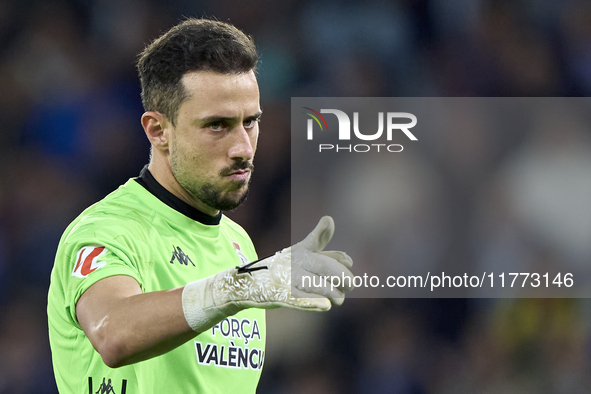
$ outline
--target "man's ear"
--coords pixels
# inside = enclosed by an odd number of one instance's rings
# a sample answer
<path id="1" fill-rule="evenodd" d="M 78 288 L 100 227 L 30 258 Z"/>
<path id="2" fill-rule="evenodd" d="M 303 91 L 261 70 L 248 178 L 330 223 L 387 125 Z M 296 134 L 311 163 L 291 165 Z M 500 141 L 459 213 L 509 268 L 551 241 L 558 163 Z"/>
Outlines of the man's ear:
<path id="1" fill-rule="evenodd" d="M 164 152 L 168 150 L 170 134 L 168 129 L 171 127 L 165 116 L 158 112 L 152 111 L 146 111 L 141 118 L 141 123 L 150 142 L 154 149 Z"/>

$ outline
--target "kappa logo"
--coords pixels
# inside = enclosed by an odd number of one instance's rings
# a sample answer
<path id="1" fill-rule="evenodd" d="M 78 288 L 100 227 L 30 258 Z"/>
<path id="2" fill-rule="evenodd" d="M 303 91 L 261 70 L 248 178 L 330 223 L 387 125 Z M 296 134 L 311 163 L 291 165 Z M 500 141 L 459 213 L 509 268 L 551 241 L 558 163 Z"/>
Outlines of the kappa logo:
<path id="1" fill-rule="evenodd" d="M 185 254 L 181 248 L 173 245 L 173 249 L 172 256 L 170 263 L 173 264 L 175 260 L 179 263 L 183 265 L 188 265 L 190 262 L 195 268 L 195 264 L 194 264 L 189 256 Z"/>
<path id="2" fill-rule="evenodd" d="M 98 261 L 99 258 L 107 252 L 106 248 L 102 246 L 88 246 L 82 248 L 78 251 L 76 260 L 76 264 L 72 272 L 72 276 L 80 278 L 86 278 L 89 274 L 102 267 L 106 265 L 106 261 Z"/>
<path id="3" fill-rule="evenodd" d="M 114 389 L 112 385 L 112 381 L 109 377 L 108 381 L 106 378 L 102 378 L 102 383 L 96 391 L 94 391 L 92 377 L 88 377 L 88 384 L 89 394 L 118 394 Z M 122 381 L 120 394 L 126 394 L 127 379 L 123 379 Z"/>

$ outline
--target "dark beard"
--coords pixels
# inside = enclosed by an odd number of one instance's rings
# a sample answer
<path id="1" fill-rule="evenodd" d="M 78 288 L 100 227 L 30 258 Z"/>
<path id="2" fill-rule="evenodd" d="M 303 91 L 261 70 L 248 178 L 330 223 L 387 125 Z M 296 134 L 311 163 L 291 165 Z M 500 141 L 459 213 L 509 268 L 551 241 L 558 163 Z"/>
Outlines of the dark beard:
<path id="1" fill-rule="evenodd" d="M 213 209 L 221 211 L 229 211 L 234 209 L 246 200 L 248 192 L 248 183 L 251 181 L 239 182 L 235 182 L 236 190 L 246 187 L 240 195 L 232 197 L 222 197 L 222 191 L 211 183 L 206 182 L 199 186 L 189 183 L 183 182 L 182 171 L 179 175 L 178 168 L 178 164 L 173 158 L 171 165 L 171 169 L 176 179 L 183 188 L 196 199 L 202 202 Z M 227 176 L 236 171 L 249 169 L 251 173 L 255 170 L 252 161 L 236 161 L 231 165 L 221 170 L 218 175 L 221 177 Z"/>
<path id="2" fill-rule="evenodd" d="M 248 184 L 246 184 L 246 190 L 237 198 L 222 197 L 220 191 L 216 189 L 211 183 L 204 183 L 197 196 L 199 199 L 207 205 L 217 210 L 224 211 L 229 211 L 236 208 L 246 200 L 249 191 Z M 227 176 L 236 171 L 248 169 L 252 172 L 254 172 L 254 166 L 252 162 L 246 161 L 236 161 L 234 164 L 221 170 L 219 175 L 223 177 Z M 240 183 L 240 187 L 244 187 L 244 183 Z"/>
<path id="3" fill-rule="evenodd" d="M 240 197 L 234 198 L 222 197 L 220 192 L 212 185 L 207 183 L 202 186 L 198 198 L 204 203 L 209 206 L 217 210 L 224 211 L 230 211 L 238 207 L 242 203 L 246 200 L 249 191 L 248 184 L 246 189 Z"/>

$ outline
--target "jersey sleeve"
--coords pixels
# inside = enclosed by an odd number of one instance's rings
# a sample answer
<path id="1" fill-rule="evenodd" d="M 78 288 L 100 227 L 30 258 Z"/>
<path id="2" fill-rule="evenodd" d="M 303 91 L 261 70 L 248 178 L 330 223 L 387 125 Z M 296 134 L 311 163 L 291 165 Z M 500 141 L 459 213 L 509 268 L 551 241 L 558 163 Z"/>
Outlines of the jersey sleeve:
<path id="1" fill-rule="evenodd" d="M 107 219 L 85 223 L 80 223 L 70 231 L 63 243 L 60 244 L 56 258 L 56 264 L 59 264 L 62 270 L 62 278 L 64 285 L 65 305 L 68 317 L 76 326 L 80 327 L 76 315 L 76 304 L 84 292 L 99 280 L 113 276 L 122 275 L 134 278 L 143 290 L 143 283 L 139 267 L 140 258 L 138 240 L 142 238 L 136 231 L 132 231 L 129 226 L 116 220 Z"/>

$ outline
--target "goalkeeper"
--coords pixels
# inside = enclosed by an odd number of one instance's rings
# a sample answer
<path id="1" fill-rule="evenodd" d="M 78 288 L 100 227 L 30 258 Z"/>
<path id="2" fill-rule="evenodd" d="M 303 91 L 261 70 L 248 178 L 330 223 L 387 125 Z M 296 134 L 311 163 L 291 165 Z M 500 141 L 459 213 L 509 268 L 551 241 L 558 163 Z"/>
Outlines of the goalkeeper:
<path id="1" fill-rule="evenodd" d="M 350 276 L 352 261 L 344 252 L 322 251 L 331 238 L 335 227 L 331 217 L 323 217 L 315 228 L 302 242 L 259 261 L 247 232 L 221 213 L 237 207 L 245 198 L 252 173 L 261 116 L 258 85 L 255 74 L 258 55 L 252 40 L 230 24 L 202 19 L 187 19 L 159 37 L 144 49 L 137 62 L 145 111 L 140 120 L 151 145 L 150 161 L 137 178 L 131 179 L 111 194 L 89 208 L 71 223 L 60 240 L 51 277 L 48 301 L 49 332 L 55 376 L 60 393 L 255 393 L 265 357 L 265 309 L 284 307 L 321 312 L 343 302 L 346 287 L 303 288 L 296 279 L 305 276 Z"/>

